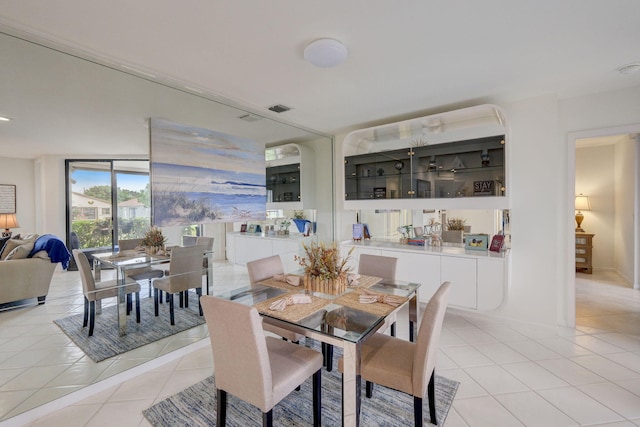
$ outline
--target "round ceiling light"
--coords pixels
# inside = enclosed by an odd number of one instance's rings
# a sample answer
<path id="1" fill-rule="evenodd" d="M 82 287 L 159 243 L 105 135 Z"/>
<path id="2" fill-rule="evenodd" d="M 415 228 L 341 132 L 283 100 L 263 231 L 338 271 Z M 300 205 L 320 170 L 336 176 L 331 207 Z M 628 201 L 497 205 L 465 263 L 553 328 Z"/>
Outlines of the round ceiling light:
<path id="1" fill-rule="evenodd" d="M 634 62 L 636 63 L 631 63 L 620 67 L 616 70 L 620 73 L 623 74 L 630 74 L 635 73 L 640 71 L 640 62 Z"/>
<path id="2" fill-rule="evenodd" d="M 347 48 L 340 42 L 334 39 L 324 38 L 313 41 L 307 45 L 304 51 L 304 56 L 305 60 L 318 67 L 327 68 L 335 66 L 345 61 L 347 57 Z"/>

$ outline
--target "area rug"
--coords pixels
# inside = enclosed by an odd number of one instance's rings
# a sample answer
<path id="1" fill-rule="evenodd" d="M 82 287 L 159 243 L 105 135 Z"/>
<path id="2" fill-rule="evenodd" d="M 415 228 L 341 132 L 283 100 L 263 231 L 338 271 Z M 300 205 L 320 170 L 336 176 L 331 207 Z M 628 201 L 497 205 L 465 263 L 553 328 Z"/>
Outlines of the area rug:
<path id="1" fill-rule="evenodd" d="M 216 405 L 215 378 L 212 376 L 162 401 L 143 411 L 143 415 L 154 427 L 199 426 L 216 426 Z M 372 398 L 366 398 L 362 388 L 361 426 L 384 426 L 395 427 L 405 425 L 414 425 L 413 412 L 413 397 L 376 384 Z M 312 380 L 308 379 L 302 386 L 300 391 L 294 391 L 273 409 L 274 425 L 281 426 L 309 426 L 313 424 L 312 413 Z M 329 372 L 322 370 L 322 425 L 331 426 L 341 425 L 342 390 L 340 373 L 336 370 Z M 259 409 L 229 394 L 227 400 L 227 426 L 262 426 L 261 413 Z M 436 374 L 436 409 L 439 425 L 443 425 L 455 396 L 459 383 Z M 424 414 L 427 425 L 430 421 L 428 403 L 428 399 L 424 399 Z"/>
<path id="2" fill-rule="evenodd" d="M 205 323 L 204 317 L 198 315 L 198 301 L 196 293 L 190 292 L 188 309 L 179 308 L 178 297 L 175 295 L 175 326 L 170 325 L 168 302 L 160 305 L 159 317 L 155 317 L 154 310 L 153 298 L 141 297 L 140 307 L 141 311 L 141 324 L 136 323 L 135 304 L 131 314 L 127 318 L 127 335 L 119 336 L 116 305 L 112 305 L 102 309 L 102 313 L 96 316 L 93 336 L 88 337 L 88 327 L 82 328 L 83 314 L 78 314 L 61 319 L 53 320 L 71 340 L 93 361 L 98 362 Z"/>

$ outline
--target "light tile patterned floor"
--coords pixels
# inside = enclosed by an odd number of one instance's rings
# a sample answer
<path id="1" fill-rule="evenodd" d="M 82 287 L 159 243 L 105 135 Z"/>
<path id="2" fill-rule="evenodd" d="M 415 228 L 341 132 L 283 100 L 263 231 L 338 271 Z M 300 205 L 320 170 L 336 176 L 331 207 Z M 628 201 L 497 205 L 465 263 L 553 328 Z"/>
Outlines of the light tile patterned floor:
<path id="1" fill-rule="evenodd" d="M 440 374 L 462 382 L 447 421 L 446 426 L 575 426 L 579 425 L 640 426 L 640 292 L 621 285 L 620 279 L 615 274 L 594 272 L 593 276 L 577 274 L 577 329 L 556 329 L 514 324 L 509 325 L 478 315 L 449 310 L 445 319 L 437 369 Z M 197 341 L 181 356 L 135 377 L 109 387 L 81 401 L 69 404 L 42 418 L 13 425 L 47 426 L 149 426 L 140 411 L 211 374 L 213 366 L 208 342 L 195 334 Z M 20 384 L 29 382 L 31 387 L 48 386 L 68 371 L 56 364 L 68 359 L 78 365 L 76 373 L 84 381 L 90 378 L 104 378 L 108 373 L 120 372 L 129 362 L 115 359 L 109 366 L 98 368 L 83 360 L 83 355 L 70 347 L 58 356 L 46 351 L 48 344 L 58 349 L 60 338 L 55 338 L 50 327 L 48 337 L 40 336 L 42 350 L 18 353 L 33 343 L 28 322 L 14 322 L 14 333 L 5 332 L 6 321 L 2 320 L 1 343 L 13 336 L 18 345 L 10 352 L 0 351 L 0 390 L 3 400 L 6 393 L 15 394 L 14 403 L 32 394 L 20 389 Z M 246 278 L 242 269 L 220 265 L 216 283 L 229 283 Z M 398 318 L 398 335 L 406 338 L 409 332 L 401 326 L 407 322 L 406 312 Z M 13 380 L 29 365 L 34 365 L 30 370 L 47 367 L 17 381 Z M 139 353 L 141 359 L 165 352 L 155 349 Z M 175 348 L 178 344 L 164 344 L 164 349 Z M 60 309 L 53 306 L 50 311 L 59 313 Z M 182 339 L 180 343 L 189 342 L 192 337 Z M 56 394 L 53 390 L 43 399 Z M 40 316 L 51 317 L 51 312 Z M 17 314 L 2 313 L 11 317 Z"/>

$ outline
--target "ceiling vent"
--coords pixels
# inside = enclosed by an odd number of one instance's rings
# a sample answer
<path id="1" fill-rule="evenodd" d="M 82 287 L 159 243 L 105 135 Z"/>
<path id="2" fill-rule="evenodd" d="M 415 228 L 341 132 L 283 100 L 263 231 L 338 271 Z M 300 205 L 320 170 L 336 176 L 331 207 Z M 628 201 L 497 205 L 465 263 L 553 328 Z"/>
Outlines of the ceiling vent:
<path id="1" fill-rule="evenodd" d="M 253 122 L 257 121 L 261 119 L 261 117 L 250 114 L 247 114 L 237 117 L 241 120 L 248 122 Z"/>
<path id="2" fill-rule="evenodd" d="M 285 112 L 291 109 L 291 108 L 281 104 L 276 104 L 278 105 L 274 105 L 268 108 L 269 110 L 274 112 L 279 113 Z"/>

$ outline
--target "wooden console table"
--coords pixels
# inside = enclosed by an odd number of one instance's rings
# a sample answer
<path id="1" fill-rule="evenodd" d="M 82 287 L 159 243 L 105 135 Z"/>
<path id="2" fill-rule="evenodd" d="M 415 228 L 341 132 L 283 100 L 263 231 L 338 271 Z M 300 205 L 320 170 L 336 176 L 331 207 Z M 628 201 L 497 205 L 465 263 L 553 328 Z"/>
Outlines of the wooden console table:
<path id="1" fill-rule="evenodd" d="M 592 274 L 592 241 L 595 234 L 581 233 L 575 233 L 575 254 L 576 272 L 583 272 L 588 274 Z"/>

